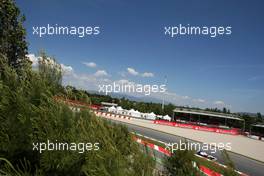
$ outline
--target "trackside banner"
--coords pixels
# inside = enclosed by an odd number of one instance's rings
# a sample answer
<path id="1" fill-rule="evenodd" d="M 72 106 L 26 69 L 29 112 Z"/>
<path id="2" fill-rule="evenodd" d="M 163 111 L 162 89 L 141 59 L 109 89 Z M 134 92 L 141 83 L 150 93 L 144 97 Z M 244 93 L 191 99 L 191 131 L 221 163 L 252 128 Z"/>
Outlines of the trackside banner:
<path id="1" fill-rule="evenodd" d="M 172 126 L 186 128 L 188 128 L 196 130 L 206 131 L 220 133 L 225 134 L 238 135 L 240 134 L 239 129 L 231 128 L 233 129 L 224 129 L 212 127 L 199 126 L 199 125 L 186 124 L 174 122 L 172 122 L 161 120 L 154 120 L 154 123 L 157 124 Z"/>

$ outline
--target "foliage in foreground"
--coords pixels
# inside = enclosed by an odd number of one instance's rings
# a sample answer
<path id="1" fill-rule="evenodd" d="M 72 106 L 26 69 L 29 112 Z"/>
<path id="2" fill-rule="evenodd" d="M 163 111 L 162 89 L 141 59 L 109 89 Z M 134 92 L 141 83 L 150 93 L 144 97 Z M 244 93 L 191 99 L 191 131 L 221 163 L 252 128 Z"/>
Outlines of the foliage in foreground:
<path id="1" fill-rule="evenodd" d="M 225 165 L 227 166 L 225 170 L 224 168 L 223 175 L 228 176 L 237 176 L 241 175 L 239 174 L 235 171 L 235 166 L 231 159 L 226 150 L 224 150 L 223 149 L 222 154 L 224 161 Z"/>
<path id="2" fill-rule="evenodd" d="M 147 156 L 140 152 L 138 145 L 133 142 L 128 130 L 124 127 L 119 125 L 115 125 L 101 119 L 97 118 L 87 110 L 79 112 L 73 112 L 66 105 L 58 103 L 52 98 L 56 92 L 58 85 L 52 84 L 50 80 L 45 79 L 42 73 L 32 71 L 29 67 L 24 69 L 22 76 L 18 76 L 15 70 L 7 65 L 7 59 L 1 55 L 0 62 L 0 169 L 0 175 L 113 175 L 117 176 L 130 175 L 152 175 L 153 161 Z M 76 151 L 44 151 L 41 153 L 33 149 L 33 143 L 42 142 L 47 142 L 48 139 L 53 142 L 82 143 L 94 143 L 98 142 L 100 149 L 97 151 L 92 150 L 79 153 Z"/>
<path id="3" fill-rule="evenodd" d="M 8 60 L 8 64 L 16 68 L 21 68 L 24 64 L 26 60 L 26 56 L 28 48 L 27 46 L 26 37 L 26 31 L 23 26 L 23 22 L 25 21 L 25 16 L 21 15 L 20 12 L 19 8 L 15 6 L 15 4 L 13 0 L 0 0 L 0 53 L 6 55 Z"/>
<path id="4" fill-rule="evenodd" d="M 195 158 L 194 151 L 188 150 L 177 150 L 176 152 L 172 153 L 171 157 L 167 157 L 165 160 L 165 164 L 166 170 L 167 170 L 169 175 L 174 176 L 199 176 L 200 174 L 200 172 L 197 167 L 196 169 L 193 165 L 193 161 L 195 161 Z"/>
<path id="5" fill-rule="evenodd" d="M 236 176 L 240 175 L 235 171 L 235 166 L 231 159 L 230 159 L 229 155 L 226 150 L 222 150 L 222 154 L 225 166 L 227 167 L 225 169 L 224 167 L 219 165 L 212 161 L 207 161 L 206 159 L 195 156 L 195 151 L 184 149 L 186 150 L 182 150 L 178 149 L 174 153 L 173 152 L 171 157 L 169 157 L 165 158 L 165 166 L 168 173 L 168 175 L 175 176 L 194 176 L 205 175 L 200 171 L 198 170 L 199 166 L 204 166 L 212 170 L 225 176 Z M 195 161 L 195 165 L 196 167 L 195 168 L 193 164 Z"/>

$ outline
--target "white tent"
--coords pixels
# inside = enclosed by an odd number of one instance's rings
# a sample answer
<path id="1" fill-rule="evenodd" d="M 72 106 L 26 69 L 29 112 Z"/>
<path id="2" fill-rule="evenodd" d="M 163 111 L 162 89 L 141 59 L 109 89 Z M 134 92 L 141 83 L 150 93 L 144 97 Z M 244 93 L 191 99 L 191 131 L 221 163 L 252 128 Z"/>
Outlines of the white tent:
<path id="1" fill-rule="evenodd" d="M 146 119 L 146 118 L 148 114 L 149 113 L 141 113 L 141 117 L 142 119 Z"/>
<path id="2" fill-rule="evenodd" d="M 161 115 L 157 115 L 155 116 L 159 119 L 163 119 L 163 116 Z"/>
<path id="3" fill-rule="evenodd" d="M 171 121 L 171 117 L 167 115 L 166 115 L 162 117 L 164 118 L 162 119 L 166 120 Z"/>
<path id="4" fill-rule="evenodd" d="M 141 113 L 140 112 L 136 110 L 134 113 L 134 116 L 140 118 L 141 117 Z"/>
<path id="5" fill-rule="evenodd" d="M 130 109 L 129 111 L 128 109 L 128 115 L 131 115 L 132 117 L 132 113 L 133 115 L 135 110 L 134 109 Z"/>
<path id="6" fill-rule="evenodd" d="M 126 111 L 120 106 L 119 105 L 116 109 L 117 114 L 126 114 L 124 112 Z"/>
<path id="7" fill-rule="evenodd" d="M 108 107 L 108 112 L 114 112 L 112 113 L 116 112 L 116 108 L 113 106 L 109 108 Z"/>
<path id="8" fill-rule="evenodd" d="M 135 111 L 134 109 L 130 109 L 129 111 L 128 109 L 128 113 L 131 113 Z"/>
<path id="9" fill-rule="evenodd" d="M 128 111 L 128 114 L 134 117 L 136 117 L 140 118 L 141 116 L 140 112 L 138 111 L 134 111 L 136 110 L 132 109 Z"/>
<path id="10" fill-rule="evenodd" d="M 146 117 L 146 119 L 153 120 L 157 119 L 156 118 L 156 114 L 152 112 L 150 113 L 148 113 Z"/>
<path id="11" fill-rule="evenodd" d="M 116 111 L 122 110 L 124 109 L 120 106 L 119 105 L 116 109 L 118 110 Z"/>

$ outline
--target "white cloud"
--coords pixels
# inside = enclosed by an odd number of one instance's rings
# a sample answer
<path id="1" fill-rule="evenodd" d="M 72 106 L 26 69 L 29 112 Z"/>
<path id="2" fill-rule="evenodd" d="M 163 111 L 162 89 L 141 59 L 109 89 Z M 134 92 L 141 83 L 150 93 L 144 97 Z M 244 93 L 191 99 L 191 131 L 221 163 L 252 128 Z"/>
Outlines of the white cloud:
<path id="1" fill-rule="evenodd" d="M 133 68 L 127 68 L 128 73 L 134 76 L 137 76 L 139 73 Z"/>
<path id="2" fill-rule="evenodd" d="M 103 70 L 99 70 L 94 74 L 78 74 L 73 72 L 73 74 L 68 75 L 64 75 L 63 78 L 64 85 L 71 85 L 81 89 L 98 91 L 99 89 L 99 85 L 102 85 L 113 84 L 113 83 L 126 85 L 131 84 L 129 85 L 138 84 L 134 82 L 127 79 L 123 79 L 117 80 L 108 79 L 108 77 L 103 77 L 107 75 L 109 75 Z M 175 104 L 175 105 L 195 107 L 205 108 L 208 107 L 213 107 L 212 105 L 224 106 L 223 105 L 224 102 L 219 100 L 220 101 L 211 102 L 207 100 L 199 98 L 195 99 L 189 96 L 185 95 L 186 96 L 175 94 L 177 93 L 173 92 L 166 90 L 166 92 L 162 93 L 160 92 L 151 94 L 151 97 L 161 101 L 162 102 L 163 98 L 166 102 L 170 102 Z M 144 97 L 145 96 L 141 93 L 131 92 L 122 92 L 130 96 L 140 97 Z"/>
<path id="3" fill-rule="evenodd" d="M 104 76 L 108 76 L 108 73 L 104 70 L 98 70 L 94 75 L 94 76 L 99 77 Z"/>
<path id="4" fill-rule="evenodd" d="M 203 99 L 193 99 L 193 102 L 201 103 L 205 103 L 206 101 Z"/>
<path id="5" fill-rule="evenodd" d="M 108 78 L 109 74 L 104 70 L 98 70 L 93 74 L 76 74 L 72 66 L 61 64 L 61 67 L 63 71 L 63 85 L 71 85 L 76 87 L 76 88 L 88 90 L 94 90 L 98 91 L 98 85 L 107 84 L 111 84 L 115 81 Z M 207 100 L 203 99 L 195 99 L 189 96 L 179 95 L 173 92 L 166 91 L 165 93 L 154 93 L 150 95 L 154 98 L 156 98 L 162 101 L 163 99 L 167 102 L 171 102 L 177 105 L 185 105 L 199 107 L 204 107 L 202 108 L 213 106 L 211 105 L 218 106 L 223 107 L 223 106 L 227 107 L 231 107 L 231 105 L 226 105 L 223 101 L 219 100 L 211 102 Z M 140 73 L 133 68 L 129 67 L 126 72 L 122 72 L 121 76 L 123 75 L 130 74 L 135 76 L 148 77 L 153 77 L 154 75 L 153 73 L 149 72 Z M 26 55 L 32 63 L 33 68 L 38 66 L 38 61 L 42 59 L 32 54 Z M 130 81 L 126 79 L 115 80 L 116 83 L 123 84 L 137 84 L 134 82 Z M 86 66 L 91 67 L 97 67 L 95 63 L 90 62 L 85 64 Z M 53 64 L 54 61 L 52 59 L 48 59 L 49 64 Z M 138 94 L 129 93 L 129 95 L 136 96 L 143 96 Z"/>
<path id="6" fill-rule="evenodd" d="M 185 100 L 190 99 L 190 97 L 188 96 L 182 96 L 181 98 Z"/>
<path id="7" fill-rule="evenodd" d="M 26 55 L 31 62 L 32 62 L 32 67 L 37 67 L 38 66 L 38 62 L 40 58 L 41 57 L 37 57 L 33 54 L 30 54 Z"/>
<path id="8" fill-rule="evenodd" d="M 33 54 L 29 54 L 27 55 L 28 59 L 32 62 L 32 67 L 34 68 L 38 68 L 39 62 L 40 61 L 42 61 L 42 57 L 38 56 L 36 56 Z M 64 75 L 72 74 L 74 70 L 73 69 L 71 66 L 63 65 L 65 64 L 60 64 L 61 66 L 62 71 Z M 51 65 L 49 66 L 53 66 L 58 63 L 54 62 L 56 61 L 48 57 L 45 61 L 45 63 Z"/>
<path id="9" fill-rule="evenodd" d="M 142 74 L 137 71 L 133 68 L 132 67 L 128 67 L 127 69 L 127 73 L 134 76 L 149 77 L 154 77 L 154 73 L 148 72 L 146 72 L 142 73 Z M 125 73 L 121 73 L 121 76 L 124 77 L 125 77 Z"/>
<path id="10" fill-rule="evenodd" d="M 129 80 L 123 79 L 116 81 L 118 84 L 128 84 L 129 82 Z"/>
<path id="11" fill-rule="evenodd" d="M 71 66 L 67 66 L 63 64 L 61 64 L 61 66 L 63 74 L 67 75 L 73 73 L 73 68 Z"/>
<path id="12" fill-rule="evenodd" d="M 215 100 L 214 105 L 217 105 L 224 106 L 225 104 L 223 101 L 219 100 L 217 101 L 216 102 Z"/>
<path id="13" fill-rule="evenodd" d="M 87 67 L 94 68 L 97 66 L 96 63 L 92 62 L 83 62 L 83 64 L 87 66 Z"/>
<path id="14" fill-rule="evenodd" d="M 120 75 L 122 77 L 126 77 L 127 72 L 122 71 L 117 73 L 119 74 L 117 75 Z"/>
<path id="15" fill-rule="evenodd" d="M 140 76 L 145 77 L 154 77 L 154 74 L 150 72 L 145 72 Z"/>
<path id="16" fill-rule="evenodd" d="M 84 74 L 80 74 L 72 73 L 74 74 L 64 75 L 63 78 L 63 85 L 70 85 L 75 87 L 79 89 L 90 90 L 97 90 L 97 86 L 101 80 L 99 80 L 93 75 Z"/>
<path id="17" fill-rule="evenodd" d="M 129 84 L 132 85 L 136 83 L 125 79 L 121 79 L 121 80 L 114 81 L 118 84 L 120 84 L 127 85 Z"/>

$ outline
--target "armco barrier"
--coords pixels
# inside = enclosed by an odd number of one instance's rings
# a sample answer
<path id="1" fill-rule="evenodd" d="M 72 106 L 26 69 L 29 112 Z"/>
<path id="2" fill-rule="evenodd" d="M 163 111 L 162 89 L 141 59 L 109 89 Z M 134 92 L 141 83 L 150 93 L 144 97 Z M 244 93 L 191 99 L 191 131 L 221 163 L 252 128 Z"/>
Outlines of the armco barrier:
<path id="1" fill-rule="evenodd" d="M 178 123 L 176 122 L 172 122 L 161 120 L 154 120 L 154 123 L 157 124 L 172 126 L 186 128 L 197 130 L 212 132 L 220 133 L 225 134 L 238 135 L 240 134 L 239 129 L 225 129 L 209 127 L 202 126 L 189 124 Z"/>

